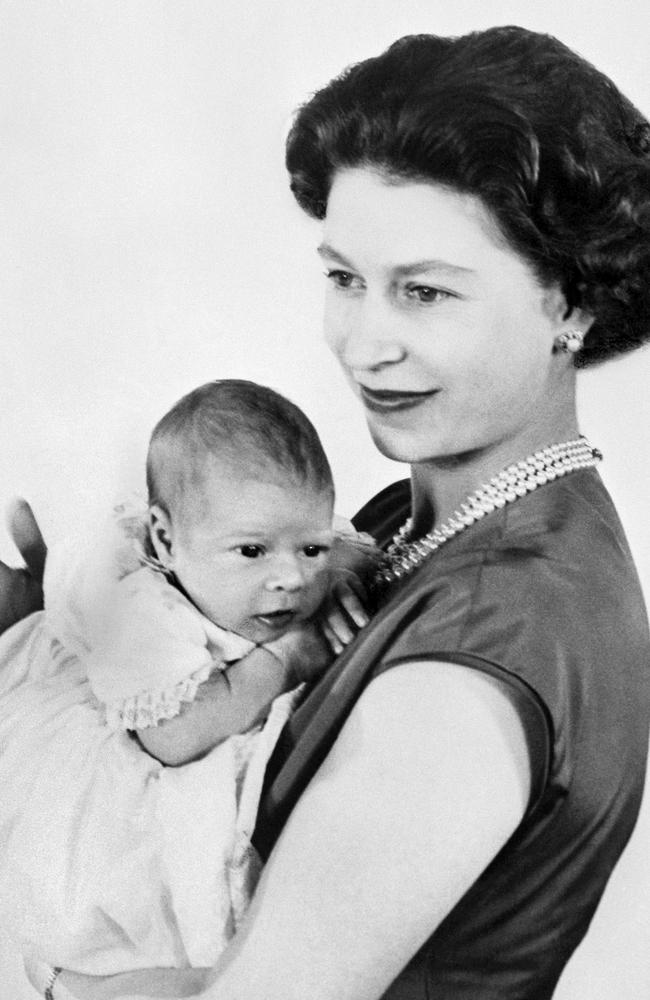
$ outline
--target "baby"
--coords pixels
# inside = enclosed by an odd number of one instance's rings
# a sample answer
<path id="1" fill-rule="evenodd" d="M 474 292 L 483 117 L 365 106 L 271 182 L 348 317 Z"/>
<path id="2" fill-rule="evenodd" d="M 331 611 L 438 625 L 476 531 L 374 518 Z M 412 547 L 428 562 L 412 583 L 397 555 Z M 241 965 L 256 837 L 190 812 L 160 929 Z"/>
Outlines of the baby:
<path id="1" fill-rule="evenodd" d="M 233 934 L 253 891 L 260 866 L 250 842 L 267 760 L 305 680 L 315 679 L 368 619 L 359 596 L 358 575 L 371 570 L 375 559 L 370 538 L 333 531 L 334 492 L 330 468 L 315 430 L 301 411 L 277 393 L 249 382 L 229 380 L 207 384 L 184 397 L 157 425 L 151 439 L 147 464 L 149 503 L 140 513 L 120 508 L 114 530 L 97 546 L 73 552 L 67 547 L 48 559 L 45 608 L 0 638 L 0 918 L 24 952 L 51 965 L 98 976 L 145 967 L 210 967 Z"/>

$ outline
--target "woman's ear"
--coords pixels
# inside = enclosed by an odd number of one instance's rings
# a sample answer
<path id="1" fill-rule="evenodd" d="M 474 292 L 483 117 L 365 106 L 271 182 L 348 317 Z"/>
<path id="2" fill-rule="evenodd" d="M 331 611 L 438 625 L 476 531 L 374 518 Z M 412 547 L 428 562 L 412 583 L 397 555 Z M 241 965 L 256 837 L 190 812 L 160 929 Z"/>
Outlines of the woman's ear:
<path id="1" fill-rule="evenodd" d="M 152 545 L 158 560 L 165 569 L 172 569 L 174 550 L 173 530 L 170 517 L 164 509 L 158 505 L 152 505 L 149 509 L 148 515 L 149 519 L 149 534 Z"/>
<path id="2" fill-rule="evenodd" d="M 594 321 L 594 315 L 581 308 L 576 306 L 565 311 L 563 319 L 570 328 L 575 329 L 579 329 L 585 337 Z"/>
<path id="3" fill-rule="evenodd" d="M 544 310 L 554 325 L 556 335 L 560 335 L 568 330 L 579 330 L 585 337 L 594 320 L 594 316 L 590 313 L 577 305 L 571 306 L 567 303 L 565 295 L 558 285 L 554 285 L 545 290 L 544 297 Z"/>

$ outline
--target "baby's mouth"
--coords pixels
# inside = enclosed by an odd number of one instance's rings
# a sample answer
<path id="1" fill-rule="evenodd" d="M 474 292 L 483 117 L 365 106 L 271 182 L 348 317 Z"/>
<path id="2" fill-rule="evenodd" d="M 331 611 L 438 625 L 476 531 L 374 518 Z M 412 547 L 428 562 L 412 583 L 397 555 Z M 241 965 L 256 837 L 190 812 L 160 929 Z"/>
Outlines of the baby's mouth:
<path id="1" fill-rule="evenodd" d="M 283 609 L 256 615 L 255 617 L 266 626 L 274 630 L 286 629 L 292 623 L 296 616 L 297 612 L 293 609 Z"/>

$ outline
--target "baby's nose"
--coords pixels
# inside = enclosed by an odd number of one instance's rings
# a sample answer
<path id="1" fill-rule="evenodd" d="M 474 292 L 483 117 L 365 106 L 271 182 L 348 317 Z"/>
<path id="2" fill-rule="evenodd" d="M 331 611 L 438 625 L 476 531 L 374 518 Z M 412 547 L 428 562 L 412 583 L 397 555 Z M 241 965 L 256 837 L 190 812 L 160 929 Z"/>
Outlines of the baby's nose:
<path id="1" fill-rule="evenodd" d="M 268 590 L 294 592 L 301 589 L 305 583 L 305 575 L 298 559 L 294 557 L 286 557 L 275 561 L 267 578 L 266 585 Z"/>

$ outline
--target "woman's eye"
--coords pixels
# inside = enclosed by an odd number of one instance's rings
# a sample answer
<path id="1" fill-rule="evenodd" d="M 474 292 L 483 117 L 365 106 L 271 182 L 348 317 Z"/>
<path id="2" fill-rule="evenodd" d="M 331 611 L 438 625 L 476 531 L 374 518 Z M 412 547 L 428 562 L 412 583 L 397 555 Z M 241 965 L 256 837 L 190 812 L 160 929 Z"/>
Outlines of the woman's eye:
<path id="1" fill-rule="evenodd" d="M 406 287 L 406 292 L 409 297 L 414 298 L 425 304 L 429 304 L 441 301 L 447 298 L 451 297 L 451 293 L 441 289 L 425 285 L 410 285 Z"/>
<path id="2" fill-rule="evenodd" d="M 359 280 L 353 273 L 338 269 L 332 269 L 325 272 L 325 277 L 337 288 L 346 289 L 359 286 Z"/>
<path id="3" fill-rule="evenodd" d="M 323 545 L 308 545 L 303 548 L 303 554 L 309 558 L 315 558 L 321 555 L 325 554 L 329 551 L 327 547 Z"/>
<path id="4" fill-rule="evenodd" d="M 257 558 L 262 555 L 264 551 L 261 545 L 247 544 L 238 547 L 237 550 L 240 554 L 246 558 L 253 559 Z"/>

